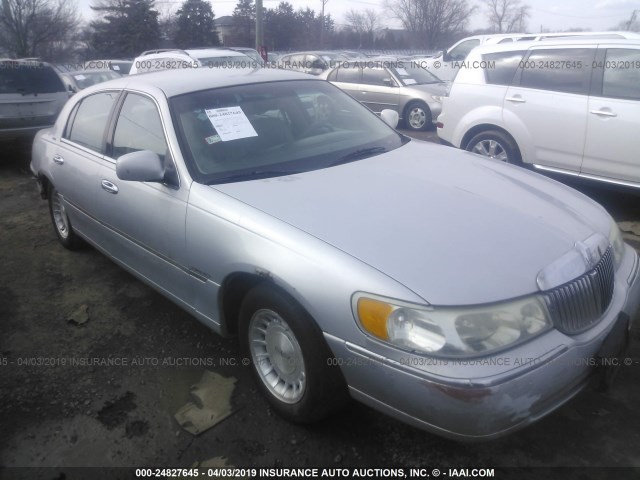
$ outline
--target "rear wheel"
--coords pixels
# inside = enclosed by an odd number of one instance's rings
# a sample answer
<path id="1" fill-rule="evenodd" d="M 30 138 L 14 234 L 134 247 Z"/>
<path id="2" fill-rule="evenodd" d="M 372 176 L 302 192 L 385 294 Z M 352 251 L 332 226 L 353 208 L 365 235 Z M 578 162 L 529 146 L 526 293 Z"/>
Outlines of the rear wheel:
<path id="1" fill-rule="evenodd" d="M 515 165 L 522 166 L 522 162 L 520 153 L 518 147 L 511 137 L 504 133 L 496 130 L 487 130 L 476 135 L 467 143 L 466 150 L 477 154 Z"/>
<path id="2" fill-rule="evenodd" d="M 83 243 L 82 239 L 75 234 L 65 208 L 63 198 L 57 190 L 51 185 L 48 192 L 48 197 L 49 209 L 52 222 L 56 235 L 61 244 L 66 248 L 70 250 L 76 250 L 82 247 Z"/>
<path id="3" fill-rule="evenodd" d="M 432 123 L 431 112 L 427 105 L 421 102 L 411 102 L 405 110 L 405 115 L 404 117 L 406 126 L 411 130 L 418 131 L 426 130 Z"/>
<path id="4" fill-rule="evenodd" d="M 251 360 L 251 365 L 259 387 L 275 411 L 290 421 L 307 423 L 323 419 L 344 405 L 348 397 L 346 385 L 339 368 L 331 361 L 333 357 L 318 327 L 304 309 L 278 289 L 265 285 L 258 285 L 247 294 L 241 306 L 239 330 L 241 348 L 245 356 Z"/>

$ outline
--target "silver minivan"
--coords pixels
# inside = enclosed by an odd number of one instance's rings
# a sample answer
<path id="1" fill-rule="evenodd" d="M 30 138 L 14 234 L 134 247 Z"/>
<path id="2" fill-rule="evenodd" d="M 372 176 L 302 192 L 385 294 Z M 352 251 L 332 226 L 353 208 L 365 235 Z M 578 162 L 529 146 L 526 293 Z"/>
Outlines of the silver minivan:
<path id="1" fill-rule="evenodd" d="M 40 61 L 0 59 L 0 140 L 21 139 L 30 140 L 38 130 L 52 126 L 70 95 L 63 82 L 51 65 Z"/>

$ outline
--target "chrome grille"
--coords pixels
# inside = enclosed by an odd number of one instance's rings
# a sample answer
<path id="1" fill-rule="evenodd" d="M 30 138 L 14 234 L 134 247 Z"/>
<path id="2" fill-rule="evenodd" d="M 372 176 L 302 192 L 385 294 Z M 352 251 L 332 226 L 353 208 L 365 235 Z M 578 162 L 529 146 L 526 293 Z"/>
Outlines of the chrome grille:
<path id="1" fill-rule="evenodd" d="M 571 334 L 576 334 L 586 330 L 594 325 L 600 320 L 610 304 L 613 294 L 614 282 L 613 247 L 609 247 L 593 270 L 586 273 L 572 281 L 543 293 L 545 301 L 555 327 L 564 333 Z"/>

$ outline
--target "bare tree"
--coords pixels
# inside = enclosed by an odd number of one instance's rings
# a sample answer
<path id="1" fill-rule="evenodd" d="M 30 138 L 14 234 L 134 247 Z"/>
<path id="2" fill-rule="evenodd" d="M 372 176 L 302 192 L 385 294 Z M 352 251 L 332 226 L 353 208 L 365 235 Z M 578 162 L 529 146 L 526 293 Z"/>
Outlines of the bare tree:
<path id="1" fill-rule="evenodd" d="M 369 47 L 373 45 L 375 31 L 382 27 L 382 22 L 379 14 L 374 9 L 367 9 L 359 11 L 352 9 L 345 14 L 345 20 L 349 26 L 358 36 L 360 45 L 359 47 L 367 46 Z"/>
<path id="2" fill-rule="evenodd" d="M 527 27 L 527 19 L 530 15 L 528 5 L 522 5 L 520 0 L 483 0 L 487 10 L 487 15 L 489 22 L 489 28 L 497 33 L 525 32 Z"/>
<path id="3" fill-rule="evenodd" d="M 449 44 L 453 38 L 457 37 L 465 30 L 466 24 L 471 14 L 475 10 L 475 6 L 470 6 L 467 0 L 386 0 L 385 5 L 414 37 L 414 44 L 423 48 L 432 48 L 443 47 Z"/>
<path id="4" fill-rule="evenodd" d="M 79 24 L 79 19 L 75 5 L 69 0 L 2 0 L 2 7 L 0 11 L 0 47 L 17 57 L 36 57 L 50 51 L 52 46 L 58 43 L 68 41 Z"/>
<path id="5" fill-rule="evenodd" d="M 372 33 L 382 26 L 382 22 L 379 14 L 374 9 L 367 9 L 359 11 L 352 9 L 345 14 L 345 20 L 352 29 L 359 33 Z"/>

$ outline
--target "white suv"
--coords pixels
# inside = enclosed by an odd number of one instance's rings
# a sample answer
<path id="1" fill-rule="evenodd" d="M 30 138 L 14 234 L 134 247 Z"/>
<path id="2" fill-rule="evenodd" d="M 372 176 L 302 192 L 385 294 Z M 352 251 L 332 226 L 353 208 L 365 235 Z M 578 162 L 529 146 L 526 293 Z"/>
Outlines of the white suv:
<path id="1" fill-rule="evenodd" d="M 147 51 L 135 58 L 129 74 L 145 73 L 162 70 L 177 69 L 208 68 L 261 68 L 262 64 L 242 52 L 225 48 L 202 48 L 200 49 L 164 49 Z"/>
<path id="2" fill-rule="evenodd" d="M 438 119 L 438 135 L 443 143 L 514 164 L 526 164 L 539 169 L 640 188 L 640 46 L 640 40 L 583 40 L 576 39 L 518 43 L 478 47 L 471 52 L 466 62 L 467 67 L 460 70 L 453 83 L 448 97 L 443 98 L 442 112 Z"/>
<path id="3" fill-rule="evenodd" d="M 523 33 L 495 34 L 477 35 L 464 38 L 457 42 L 445 51 L 433 56 L 415 59 L 425 68 L 443 80 L 450 81 L 454 78 L 458 70 L 463 67 L 470 52 L 476 47 L 484 45 L 492 45 L 516 42 L 535 41 L 552 41 L 560 38 L 587 37 L 592 39 L 599 38 L 640 39 L 640 34 L 621 31 L 613 31 L 611 32 L 573 32 L 551 33 L 535 33 L 531 34 Z"/>

